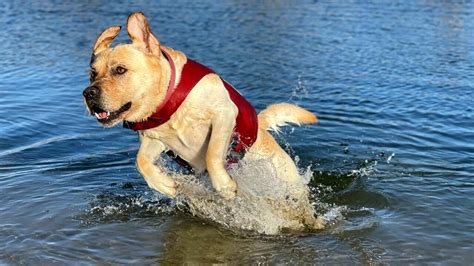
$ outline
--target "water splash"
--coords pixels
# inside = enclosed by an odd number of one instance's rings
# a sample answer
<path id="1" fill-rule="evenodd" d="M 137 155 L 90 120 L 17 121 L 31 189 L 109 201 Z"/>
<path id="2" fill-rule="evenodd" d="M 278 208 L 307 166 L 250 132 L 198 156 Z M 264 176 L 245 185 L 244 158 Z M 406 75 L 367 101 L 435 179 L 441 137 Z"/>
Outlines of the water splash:
<path id="1" fill-rule="evenodd" d="M 176 207 L 173 201 L 160 197 L 154 193 L 131 193 L 133 194 L 124 193 L 106 192 L 95 197 L 88 210 L 77 217 L 82 223 L 87 224 L 103 223 L 129 220 L 133 218 L 155 217 L 158 215 L 170 215 L 175 213 Z"/>
<path id="2" fill-rule="evenodd" d="M 268 235 L 273 235 L 289 232 L 313 232 L 323 229 L 328 232 L 337 233 L 353 230 L 360 230 L 378 225 L 378 218 L 372 210 L 333 202 L 332 197 L 350 192 L 353 185 L 358 180 L 377 174 L 378 158 L 357 163 L 356 169 L 348 170 L 343 173 L 324 172 L 320 171 L 314 173 L 311 169 L 311 165 L 299 168 L 301 179 L 301 184 L 292 186 L 278 178 L 270 159 L 264 159 L 256 161 L 244 161 L 227 170 L 238 184 L 237 196 L 231 200 L 226 200 L 216 193 L 210 182 L 210 177 L 204 174 L 200 176 L 192 175 L 183 171 L 176 171 L 173 177 L 178 185 L 178 196 L 174 201 L 164 198 L 158 193 L 150 193 L 148 187 L 136 187 L 131 184 L 125 184 L 122 188 L 126 189 L 133 188 L 133 192 L 121 191 L 106 192 L 97 196 L 92 203 L 90 209 L 79 218 L 86 223 L 121 221 L 137 218 L 174 215 L 177 211 L 184 211 L 208 221 L 216 223 L 240 234 L 242 231 Z M 298 166 L 299 159 L 296 155 L 294 159 Z M 303 190 L 307 192 L 300 194 L 294 192 Z"/>
<path id="3" fill-rule="evenodd" d="M 304 97 L 308 97 L 310 93 L 309 92 L 307 88 L 307 86 L 301 75 L 298 75 L 298 79 L 297 84 L 295 87 L 293 87 L 291 95 L 289 99 L 289 101 L 296 99 L 301 99 Z"/>
<path id="4" fill-rule="evenodd" d="M 194 215 L 217 223 L 231 229 L 246 230 L 252 231 L 262 234 L 276 234 L 288 231 L 315 230 L 323 228 L 325 223 L 324 219 L 315 216 L 314 209 L 308 198 L 308 191 L 305 184 L 291 185 L 277 178 L 275 170 L 272 165 L 270 158 L 251 162 L 243 162 L 239 165 L 229 170 L 238 186 L 237 196 L 231 200 L 225 200 L 216 193 L 212 187 L 207 176 L 201 178 L 190 175 L 178 175 L 175 179 L 179 185 L 177 201 L 177 205 L 189 211 Z M 295 193 L 295 191 L 305 191 L 305 193 Z"/>
<path id="5" fill-rule="evenodd" d="M 371 161 L 367 160 L 366 159 L 364 164 L 367 166 L 364 166 L 358 169 L 352 170 L 351 171 L 349 175 L 350 176 L 367 177 L 377 172 L 376 165 L 377 167 L 378 161 L 376 160 Z"/>
<path id="6" fill-rule="evenodd" d="M 179 187 L 177 201 L 178 208 L 184 209 L 194 215 L 234 230 L 247 230 L 263 234 L 271 235 L 289 231 L 314 231 L 336 226 L 340 230 L 355 230 L 359 228 L 371 227 L 377 224 L 376 214 L 367 215 L 358 219 L 351 218 L 354 213 L 366 213 L 367 209 L 360 209 L 343 205 L 339 206 L 324 201 L 325 195 L 331 197 L 338 194 L 331 185 L 318 184 L 314 182 L 315 177 L 310 165 L 303 167 L 299 166 L 301 183 L 293 186 L 281 180 L 277 176 L 270 159 L 263 159 L 256 161 L 245 161 L 229 170 L 230 175 L 234 178 L 238 186 L 237 196 L 231 200 L 226 200 L 219 196 L 213 189 L 208 176 L 177 175 L 175 179 Z M 357 164 L 356 168 L 340 175 L 342 179 L 339 190 L 349 192 L 354 183 L 362 178 L 367 178 L 377 174 L 378 158 L 366 160 Z M 290 154 L 294 154 L 288 144 L 284 142 Z M 295 164 L 299 165 L 299 156 L 294 156 Z M 302 190 L 307 191 L 302 194 L 294 193 Z M 329 180 L 334 178 L 328 176 Z M 348 223 L 352 223 L 349 227 Z"/>
<path id="7" fill-rule="evenodd" d="M 389 164 L 391 163 L 391 161 L 396 154 L 394 153 L 393 153 L 387 158 L 386 163 Z"/>

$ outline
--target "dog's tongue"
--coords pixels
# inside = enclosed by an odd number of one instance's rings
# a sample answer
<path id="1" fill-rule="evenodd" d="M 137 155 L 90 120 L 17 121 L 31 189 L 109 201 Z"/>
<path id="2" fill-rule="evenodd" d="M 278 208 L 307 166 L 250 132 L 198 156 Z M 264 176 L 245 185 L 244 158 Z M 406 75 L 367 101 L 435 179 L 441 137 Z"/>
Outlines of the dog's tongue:
<path id="1" fill-rule="evenodd" d="M 99 113 L 98 114 L 98 115 L 100 119 L 104 119 L 107 118 L 107 112 L 101 112 Z"/>

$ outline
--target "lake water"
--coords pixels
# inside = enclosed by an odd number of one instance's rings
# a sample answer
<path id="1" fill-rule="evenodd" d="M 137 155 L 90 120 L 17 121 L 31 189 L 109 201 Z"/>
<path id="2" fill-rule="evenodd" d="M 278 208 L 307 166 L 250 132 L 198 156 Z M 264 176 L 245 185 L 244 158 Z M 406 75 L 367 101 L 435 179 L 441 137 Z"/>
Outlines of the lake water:
<path id="1" fill-rule="evenodd" d="M 472 264 L 474 259 L 474 4 L 470 1 L 327 1 L 220 1 L 219 5 L 211 1 L 134 1 L 77 1 L 45 1 L 4 1 L 0 3 L 0 106 L 0 264 L 80 264 L 221 263 L 277 263 L 298 264 L 327 263 L 398 264 L 415 263 Z M 271 103 L 289 101 L 314 111 L 321 121 L 318 125 L 292 129 L 288 127 L 276 138 L 298 159 L 299 168 L 312 168 L 311 185 L 318 198 L 317 208 L 331 223 L 319 232 L 269 236 L 234 230 L 176 209 L 173 202 L 151 191 L 133 166 L 139 141 L 134 133 L 123 128 L 103 129 L 86 113 L 82 100 L 82 91 L 88 83 L 88 67 L 92 44 L 101 30 L 110 25 L 124 25 L 128 12 L 143 10 L 150 19 L 152 28 L 163 44 L 179 49 L 216 70 L 236 87 L 260 110 Z M 123 31 L 120 40 L 128 38 Z"/>

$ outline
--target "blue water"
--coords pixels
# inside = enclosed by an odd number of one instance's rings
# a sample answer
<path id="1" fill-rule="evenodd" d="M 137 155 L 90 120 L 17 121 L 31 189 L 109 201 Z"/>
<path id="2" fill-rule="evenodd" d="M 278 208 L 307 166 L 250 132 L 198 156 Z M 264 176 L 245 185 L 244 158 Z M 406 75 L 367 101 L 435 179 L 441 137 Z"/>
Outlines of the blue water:
<path id="1" fill-rule="evenodd" d="M 447 2 L 425 1 L 327 1 L 225 1 L 217 5 L 211 1 L 137 2 L 133 5 L 125 1 L 80 1 L 76 3 L 45 1 L 4 1 L 0 3 L 0 167 L 0 263 L 12 264 L 181 263 L 342 263 L 380 264 L 433 263 L 473 264 L 474 258 L 474 110 L 474 4 L 470 1 Z M 85 111 L 81 93 L 88 83 L 88 67 L 92 44 L 101 30 L 111 25 L 124 25 L 128 12 L 143 10 L 150 19 L 152 28 L 162 43 L 179 50 L 213 68 L 240 90 L 259 110 L 274 102 L 290 101 L 317 113 L 319 125 L 285 130 L 277 139 L 294 156 L 299 156 L 299 168 L 311 167 L 314 172 L 311 183 L 327 216 L 334 215 L 331 225 L 317 233 L 270 236 L 255 235 L 228 229 L 176 209 L 171 201 L 150 191 L 133 166 L 139 140 L 135 134 L 122 128 L 102 129 Z M 128 37 L 123 33 L 118 40 L 125 41 Z"/>

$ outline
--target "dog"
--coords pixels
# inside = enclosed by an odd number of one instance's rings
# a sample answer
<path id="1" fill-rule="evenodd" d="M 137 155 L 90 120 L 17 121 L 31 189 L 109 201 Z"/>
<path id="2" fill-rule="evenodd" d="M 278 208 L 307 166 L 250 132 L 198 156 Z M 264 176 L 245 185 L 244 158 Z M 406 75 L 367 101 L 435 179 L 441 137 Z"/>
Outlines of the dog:
<path id="1" fill-rule="evenodd" d="M 229 84 L 210 69 L 186 57 L 184 53 L 162 45 L 150 29 L 149 23 L 143 13 L 138 12 L 128 15 L 126 29 L 132 43 L 110 46 L 121 30 L 121 26 L 113 26 L 106 29 L 100 34 L 94 44 L 90 66 L 90 84 L 83 92 L 85 104 L 90 114 L 95 116 L 104 127 L 111 127 L 120 123 L 139 133 L 140 145 L 136 160 L 136 166 L 150 188 L 170 197 L 175 197 L 177 193 L 177 184 L 159 159 L 162 153 L 168 153 L 192 168 L 195 173 L 202 173 L 207 171 L 214 189 L 225 199 L 231 199 L 236 196 L 237 184 L 227 172 L 228 165 L 243 160 L 256 160 L 268 158 L 276 171 L 277 177 L 290 184 L 301 184 L 302 180 L 292 159 L 278 144 L 268 131 L 290 123 L 299 125 L 316 123 L 317 119 L 314 114 L 295 105 L 284 103 L 271 105 L 257 115 L 254 109 L 246 99 Z"/>

